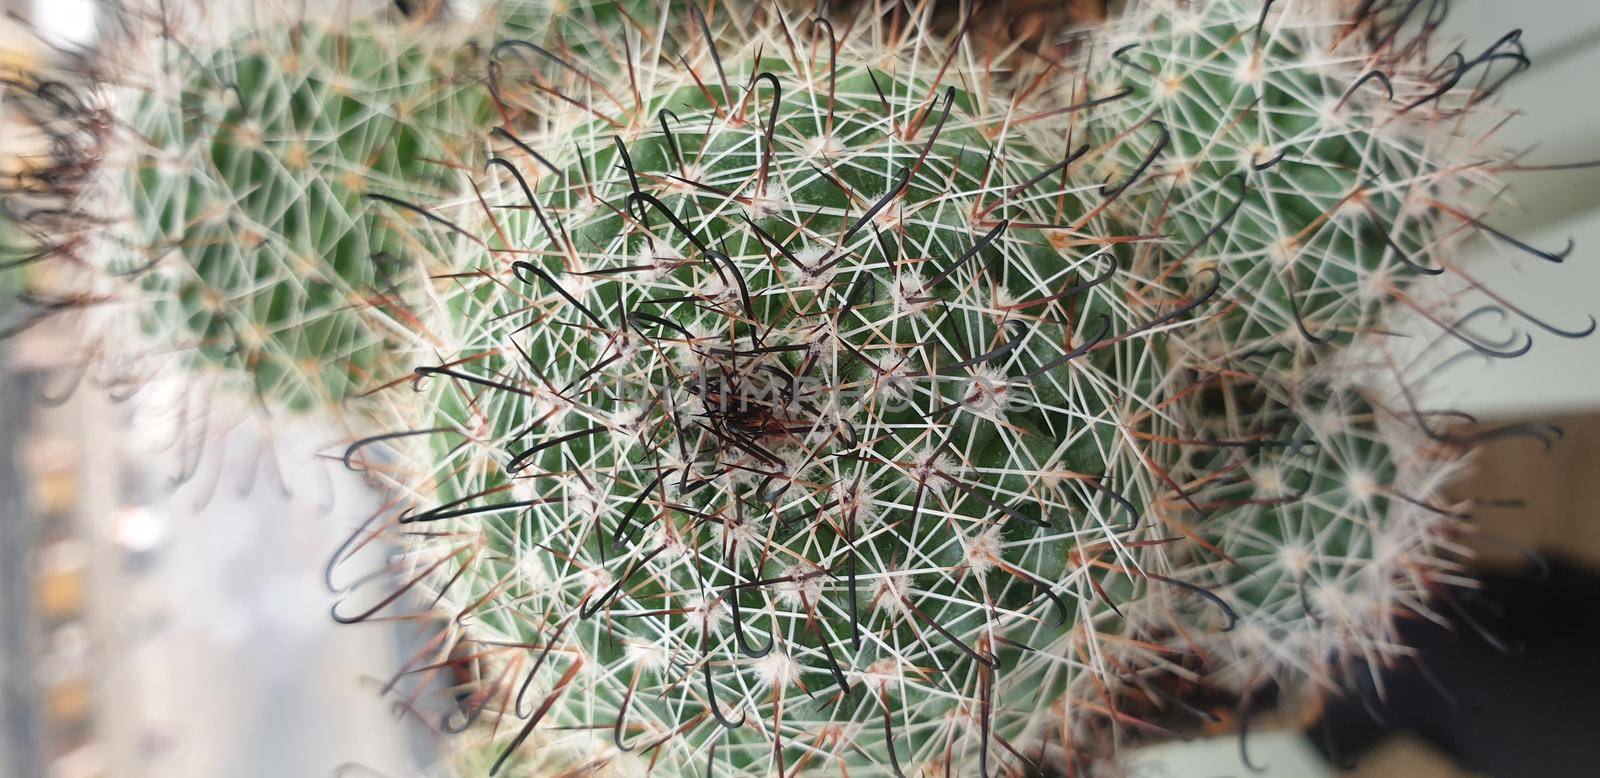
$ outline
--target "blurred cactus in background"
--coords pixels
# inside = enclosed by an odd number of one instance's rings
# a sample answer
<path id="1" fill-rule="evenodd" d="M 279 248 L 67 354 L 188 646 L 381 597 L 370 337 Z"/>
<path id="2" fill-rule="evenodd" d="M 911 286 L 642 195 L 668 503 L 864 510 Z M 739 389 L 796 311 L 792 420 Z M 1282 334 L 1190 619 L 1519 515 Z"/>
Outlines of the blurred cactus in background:
<path id="1" fill-rule="evenodd" d="M 319 18 L 289 19 L 209 30 L 204 9 L 179 4 L 158 17 L 130 5 L 119 16 L 129 29 L 83 65 L 98 81 L 46 81 L 27 101 L 38 127 L 54 140 L 55 168 L 71 166 L 70 180 L 51 170 L 35 174 L 38 193 L 57 195 L 65 206 L 26 214 L 19 221 L 34 237 L 15 262 L 41 266 L 42 273 L 69 274 L 43 285 L 99 291 L 91 311 L 106 354 L 184 354 L 192 367 L 218 366 L 252 386 L 267 407 L 305 408 L 332 405 L 390 375 L 410 292 L 426 274 L 415 258 L 422 251 L 368 213 L 373 198 L 438 199 L 456 184 L 450 168 L 475 159 L 493 111 L 465 28 L 401 20 Z"/>
<path id="2" fill-rule="evenodd" d="M 19 216 L 36 243 L 17 263 L 78 269 L 34 306 L 98 311 L 141 345 L 248 378 L 267 408 L 322 409 L 367 432 L 343 456 L 393 493 L 393 510 L 351 540 L 391 535 L 403 550 L 390 577 L 342 593 L 341 622 L 393 617 L 421 592 L 450 625 L 405 674 L 467 673 L 446 729 L 477 728 L 468 774 L 572 770 L 680 774 L 957 775 L 1088 769 L 1128 742 L 1180 732 L 1210 718 L 1201 696 L 1307 695 L 1406 656 L 1392 625 L 1401 617 L 1444 618 L 1468 507 L 1440 495 L 1476 443 L 1547 427 L 1475 428 L 1464 415 L 1425 407 L 1428 377 L 1461 353 L 1508 359 L 1532 346 L 1524 328 L 1583 338 L 1595 327 L 1552 325 L 1483 287 L 1455 260 L 1459 245 L 1481 235 L 1550 264 L 1565 259 L 1491 227 L 1502 175 L 1522 168 L 1491 145 L 1496 88 L 1528 62 L 1513 34 L 1476 56 L 1438 50 L 1436 6 L 1303 0 L 1141 0 L 1089 31 L 1029 27 L 1027 46 L 972 42 L 971 11 L 875 2 L 814 12 L 782 3 L 506 2 L 439 8 L 427 21 L 315 20 L 230 31 L 202 47 L 168 34 L 138 42 L 147 67 L 61 87 L 44 80 L 14 82 L 58 140 L 49 209 Z"/>
<path id="3" fill-rule="evenodd" d="M 1553 435 L 1545 426 L 1451 432 L 1463 415 L 1421 408 L 1436 369 L 1464 355 L 1512 359 L 1533 345 L 1523 326 L 1570 339 L 1594 333 L 1594 319 L 1567 328 L 1545 322 L 1482 286 L 1458 260 L 1459 247 L 1479 235 L 1514 248 L 1539 261 L 1559 263 L 1570 252 L 1535 249 L 1487 224 L 1504 188 L 1497 177 L 1520 167 L 1492 143 L 1504 115 L 1491 101 L 1506 79 L 1530 66 L 1516 31 L 1482 49 L 1437 53 L 1438 11 L 1378 4 L 1221 2 L 1189 3 L 1146 0 L 1112 24 L 1069 95 L 1094 113 L 1081 123 L 1089 142 L 1116 146 L 1114 165 L 1145 172 L 1111 207 L 1113 218 L 1164 239 L 1141 247 L 1175 275 L 1217 274 L 1223 309 L 1202 327 L 1176 334 L 1174 357 L 1199 378 L 1182 415 L 1218 445 L 1186 451 L 1193 529 L 1212 557 L 1183 563 L 1178 576 L 1233 603 L 1242 627 L 1217 641 L 1186 633 L 1183 644 L 1222 659 L 1209 669 L 1246 693 L 1270 680 L 1291 693 L 1309 679 L 1336 689 L 1356 658 L 1376 668 L 1406 655 L 1395 641 L 1394 621 L 1411 613 L 1437 618 L 1430 603 L 1456 576 L 1464 506 L 1448 506 L 1442 493 L 1466 452 L 1480 440 L 1512 434 Z"/>
<path id="4" fill-rule="evenodd" d="M 179 346 L 194 345 L 200 358 L 250 372 L 271 404 L 295 407 L 336 402 L 382 377 L 395 347 L 388 334 L 404 316 L 404 295 L 424 273 L 415 262 L 418 248 L 368 214 L 370 198 L 437 199 L 449 191 L 451 165 L 470 164 L 491 111 L 468 55 L 408 32 L 362 23 L 340 32 L 308 20 L 291 27 L 245 32 L 214 51 L 175 52 L 171 69 L 134 100 L 126 130 L 135 144 L 127 178 L 127 235 L 113 233 L 109 239 L 133 249 L 110 265 L 110 271 L 143 273 L 146 327 L 176 335 Z"/>

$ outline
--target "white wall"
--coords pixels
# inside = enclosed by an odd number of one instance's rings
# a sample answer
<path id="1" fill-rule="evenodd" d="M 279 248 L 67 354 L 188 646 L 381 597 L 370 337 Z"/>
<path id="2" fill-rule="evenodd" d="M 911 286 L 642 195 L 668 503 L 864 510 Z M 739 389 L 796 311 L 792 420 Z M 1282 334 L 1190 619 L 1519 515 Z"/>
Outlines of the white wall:
<path id="1" fill-rule="evenodd" d="M 1541 164 L 1600 160 L 1600 3 L 1592 0 L 1457 0 L 1446 34 L 1467 35 L 1469 57 L 1511 29 L 1521 27 L 1534 67 L 1512 80 L 1502 94 L 1503 105 L 1524 112 L 1501 131 L 1501 140 L 1511 148 L 1531 149 L 1524 162 Z M 1558 250 L 1570 235 L 1578 247 L 1564 264 L 1556 267 L 1499 243 L 1474 246 L 1466 263 L 1472 272 L 1503 296 L 1562 327 L 1581 327 L 1589 314 L 1600 316 L 1600 168 L 1579 171 L 1512 174 L 1513 196 L 1523 210 L 1499 215 L 1492 223 L 1539 247 Z M 1600 334 L 1576 342 L 1537 332 L 1533 351 L 1518 360 L 1468 363 L 1441 376 L 1460 409 L 1487 415 L 1536 415 L 1600 407 Z"/>

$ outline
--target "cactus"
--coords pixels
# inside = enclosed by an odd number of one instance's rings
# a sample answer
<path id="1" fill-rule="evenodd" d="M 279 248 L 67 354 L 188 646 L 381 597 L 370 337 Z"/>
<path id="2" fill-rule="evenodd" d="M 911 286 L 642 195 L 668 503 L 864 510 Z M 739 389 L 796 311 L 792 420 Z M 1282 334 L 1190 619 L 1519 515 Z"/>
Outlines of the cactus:
<path id="1" fill-rule="evenodd" d="M 674 14 L 667 11 L 681 12 L 687 9 L 681 4 L 669 8 L 654 0 L 558 0 L 554 3 L 535 0 L 501 0 L 487 4 L 485 24 L 494 28 L 498 43 L 508 41 L 531 43 L 563 61 L 609 72 L 616 71 L 615 64 L 627 62 L 623 32 L 634 29 L 653 32 L 665 24 L 672 24 Z M 535 54 L 546 59 L 547 64 L 556 64 L 544 54 Z"/>
<path id="2" fill-rule="evenodd" d="M 149 247 L 125 261 L 149 263 L 176 247 L 184 260 L 145 275 L 146 295 L 160 302 L 146 313 L 199 347 L 201 358 L 231 366 L 248 366 L 260 390 L 290 408 L 334 402 L 371 383 L 391 348 L 381 325 L 363 314 L 384 311 L 372 300 L 401 295 L 415 252 L 367 214 L 367 197 L 436 198 L 443 193 L 440 160 L 467 160 L 489 117 L 489 108 L 455 52 L 361 25 L 342 32 L 305 22 L 288 29 L 247 33 L 176 67 L 174 92 L 144 95 L 133 110 L 131 131 L 146 142 L 128 178 L 134 245 Z"/>
<path id="3" fill-rule="evenodd" d="M 450 194 L 447 165 L 471 163 L 494 114 L 475 58 L 460 29 L 362 19 L 312 18 L 231 28 L 210 40 L 186 14 L 202 10 L 179 5 L 157 20 L 127 10 L 126 22 L 135 30 L 182 30 L 185 37 L 137 34 L 107 45 L 101 65 L 55 88 L 76 101 L 69 112 L 82 132 L 98 133 L 89 156 L 93 183 L 59 195 L 80 218 L 65 225 L 65 239 L 41 229 L 39 252 L 71 261 L 79 272 L 55 285 L 101 292 L 99 337 L 117 342 L 94 349 L 119 355 L 183 353 L 191 366 L 220 366 L 226 375 L 246 377 L 268 407 L 302 409 L 335 405 L 393 373 L 397 342 L 419 277 L 416 256 L 435 250 L 408 244 L 369 213 L 371 198 L 433 200 Z M 35 103 L 62 106 L 66 97 L 54 94 Z"/>
<path id="4" fill-rule="evenodd" d="M 1480 440 L 1509 433 L 1549 434 L 1541 426 L 1472 434 L 1446 431 L 1445 413 L 1419 410 L 1430 371 L 1449 358 L 1441 343 L 1491 358 L 1514 358 L 1533 343 L 1517 331 L 1502 343 L 1479 332 L 1491 310 L 1562 337 L 1586 337 L 1596 324 L 1566 329 L 1533 317 L 1479 284 L 1454 255 L 1476 233 L 1555 263 L 1568 254 L 1535 249 L 1485 224 L 1499 187 L 1494 175 L 1518 169 L 1495 151 L 1491 138 L 1465 128 L 1493 124 L 1490 99 L 1505 79 L 1529 65 L 1515 32 L 1474 56 L 1429 57 L 1434 13 L 1366 5 L 1353 13 L 1336 3 L 1146 0 L 1111 27 L 1068 94 L 1086 115 L 1071 129 L 1110 151 L 1110 167 L 1144 172 L 1112 207 L 1112 219 L 1166 239 L 1143 247 L 1177 276 L 1217 273 L 1222 313 L 1172 338 L 1174 358 L 1202 377 L 1180 413 L 1220 447 L 1192 446 L 1186 452 L 1196 536 L 1214 552 L 1209 560 L 1186 560 L 1173 575 L 1230 602 L 1242 626 L 1224 637 L 1184 636 L 1183 643 L 1218 658 L 1209 669 L 1225 687 L 1246 693 L 1270 681 L 1291 692 L 1311 680 L 1334 689 L 1354 657 L 1378 666 L 1401 657 L 1392 624 L 1408 611 L 1435 617 L 1428 603 L 1456 579 L 1462 512 L 1441 495 L 1465 454 Z M 1464 291 L 1487 296 L 1485 308 L 1457 310 Z M 1398 331 L 1432 344 L 1411 349 Z"/>
<path id="5" fill-rule="evenodd" d="M 400 430 L 429 479 L 411 483 L 420 501 L 398 521 L 441 530 L 413 548 L 419 571 L 463 610 L 456 617 L 490 648 L 481 664 L 488 682 L 468 704 L 481 710 L 516 685 L 528 724 L 576 734 L 542 740 L 538 750 L 572 748 L 576 764 L 630 759 L 647 744 L 658 769 L 746 775 L 798 769 L 880 774 L 1020 767 L 1041 750 L 1053 705 L 1087 699 L 1113 659 L 1158 664 L 1135 645 L 1118 643 L 1120 607 L 1170 583 L 1113 561 L 1150 538 L 1144 510 L 1165 490 L 1157 463 L 1175 460 L 1163 340 L 1204 309 L 1205 296 L 1127 265 L 1128 245 L 1097 213 L 1106 193 L 1100 185 L 1061 184 L 1064 150 L 1045 150 L 1008 126 L 1026 119 L 970 75 L 917 48 L 883 69 L 816 28 L 810 51 L 786 58 L 760 40 L 719 44 L 746 53 L 647 71 L 631 121 L 605 117 L 580 124 L 534 158 L 512 147 L 480 185 L 487 207 L 428 214 L 465 240 L 443 297 L 442 362 L 418 369 L 428 399 L 416 430 Z"/>
<path id="6" fill-rule="evenodd" d="M 1118 164 L 1131 168 L 1149 164 L 1143 192 L 1130 192 L 1118 205 L 1129 222 L 1157 226 L 1186 256 L 1188 268 L 1213 264 L 1223 277 L 1223 294 L 1237 303 L 1214 346 L 1232 353 L 1268 348 L 1286 356 L 1329 341 L 1347 343 L 1394 299 L 1391 289 L 1443 270 L 1426 263 L 1429 257 L 1448 254 L 1454 225 L 1438 218 L 1433 202 L 1477 184 L 1464 164 L 1479 152 L 1435 116 L 1458 101 L 1454 92 L 1435 93 L 1435 80 L 1419 76 L 1421 87 L 1387 76 L 1394 68 L 1418 66 L 1396 43 L 1374 50 L 1323 4 L 1234 2 L 1187 4 L 1147 2 L 1121 21 L 1083 78 L 1101 102 L 1088 124 L 1092 140 L 1117 144 Z M 1488 54 L 1508 59 L 1521 57 L 1513 37 Z M 1485 76 L 1499 77 L 1502 64 L 1484 62 Z"/>

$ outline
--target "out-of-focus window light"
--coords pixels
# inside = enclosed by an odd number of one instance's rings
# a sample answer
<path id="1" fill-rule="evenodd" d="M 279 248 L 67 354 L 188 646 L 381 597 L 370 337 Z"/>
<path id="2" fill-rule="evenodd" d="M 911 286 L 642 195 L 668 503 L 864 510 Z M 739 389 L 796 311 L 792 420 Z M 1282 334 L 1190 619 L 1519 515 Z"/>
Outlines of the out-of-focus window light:
<path id="1" fill-rule="evenodd" d="M 54 43 L 79 46 L 91 43 L 96 35 L 96 3 L 92 0 L 34 0 L 31 4 L 31 21 L 43 38 Z"/>

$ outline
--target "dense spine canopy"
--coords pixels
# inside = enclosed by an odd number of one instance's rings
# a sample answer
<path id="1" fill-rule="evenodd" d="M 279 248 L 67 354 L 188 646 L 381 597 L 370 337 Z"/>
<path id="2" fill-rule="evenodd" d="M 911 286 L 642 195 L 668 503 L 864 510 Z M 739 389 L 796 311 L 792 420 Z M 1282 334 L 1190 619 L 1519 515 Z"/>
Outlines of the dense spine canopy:
<path id="1" fill-rule="evenodd" d="M 1139 534 L 1157 452 L 1137 433 L 1165 423 L 1154 399 L 1163 375 L 1160 335 L 1202 302 L 1128 272 L 1095 210 L 1104 197 L 1097 184 L 1061 186 L 1056 159 L 1005 133 L 1006 112 L 956 76 L 937 80 L 854 64 L 819 34 L 814 57 L 725 60 L 718 71 L 663 70 L 645 111 L 660 120 L 629 133 L 597 120 L 537 161 L 514 150 L 491 163 L 479 225 L 447 292 L 446 361 L 418 370 L 427 384 L 436 502 L 401 519 L 456 527 L 423 555 L 460 555 L 459 534 L 482 537 L 454 597 L 480 604 L 472 623 L 503 642 L 560 645 L 546 660 L 500 659 L 501 684 L 525 683 L 554 697 L 553 726 L 614 725 L 613 755 L 649 744 L 676 773 L 710 757 L 714 773 L 749 774 L 796 768 L 884 772 L 1018 763 L 1040 738 L 1039 704 L 1083 683 L 1077 656 L 1116 622 L 1115 604 L 1147 585 L 1121 566 L 1093 564 Z"/>

